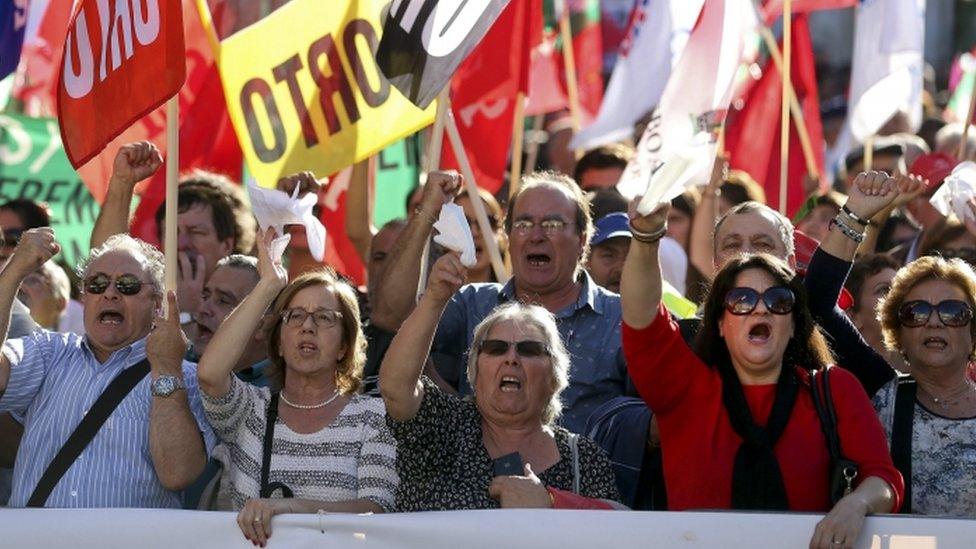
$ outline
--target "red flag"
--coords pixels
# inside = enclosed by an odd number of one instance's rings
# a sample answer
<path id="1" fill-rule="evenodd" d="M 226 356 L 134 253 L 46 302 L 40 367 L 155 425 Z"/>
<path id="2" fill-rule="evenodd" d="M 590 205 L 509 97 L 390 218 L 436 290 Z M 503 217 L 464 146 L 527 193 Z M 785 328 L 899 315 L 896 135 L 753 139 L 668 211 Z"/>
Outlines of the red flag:
<path id="1" fill-rule="evenodd" d="M 782 89 L 781 74 L 770 59 L 765 67 L 763 75 L 745 94 L 741 101 L 734 101 L 733 105 L 744 104 L 742 108 L 732 113 L 726 130 L 726 147 L 729 152 L 731 168 L 745 170 L 763 186 L 770 205 L 779 204 L 780 188 L 780 136 Z M 792 53 L 792 84 L 799 100 L 819 171 L 823 174 L 824 154 L 822 147 L 823 137 L 813 53 L 806 15 L 794 18 Z M 802 205 L 805 199 L 803 177 L 808 172 L 795 124 L 791 124 L 789 151 L 787 215 L 792 216 Z"/>
<path id="2" fill-rule="evenodd" d="M 573 49 L 582 119 L 582 124 L 587 125 L 596 117 L 603 99 L 604 84 L 603 79 L 603 47 L 600 20 L 601 13 L 598 0 L 566 0 L 570 10 L 571 26 L 573 37 Z M 566 74 L 562 64 L 564 57 L 561 56 L 561 84 L 566 89 Z"/>
<path id="3" fill-rule="evenodd" d="M 528 100 L 525 111 L 527 116 L 539 115 L 562 110 L 568 108 L 568 100 L 562 86 L 561 65 L 556 57 L 555 44 L 557 33 L 553 31 L 543 34 L 540 43 L 532 49 L 531 54 Z"/>
<path id="4" fill-rule="evenodd" d="M 858 0 L 793 0 L 791 7 L 791 13 L 796 14 L 807 13 L 812 11 L 834 9 L 842 9 L 856 6 Z M 783 14 L 783 0 L 765 0 L 761 9 L 764 22 L 768 26 L 772 25 Z"/>
<path id="5" fill-rule="evenodd" d="M 68 27 L 61 63 L 58 90 L 58 114 L 64 146 L 72 165 L 77 168 L 92 158 L 131 124 L 177 93 L 185 80 L 185 70 L 182 15 L 179 2 L 154 0 L 110 3 L 93 0 L 81 0 L 76 6 Z"/>
<path id="6" fill-rule="evenodd" d="M 542 13 L 540 0 L 512 0 L 483 40 L 462 64 L 452 80 L 452 110 L 478 185 L 494 193 L 502 187 L 511 142 L 516 94 L 528 92 L 530 76 L 529 71 L 531 50 L 541 39 Z M 460 168 L 450 144 L 444 146 L 443 166 Z"/>

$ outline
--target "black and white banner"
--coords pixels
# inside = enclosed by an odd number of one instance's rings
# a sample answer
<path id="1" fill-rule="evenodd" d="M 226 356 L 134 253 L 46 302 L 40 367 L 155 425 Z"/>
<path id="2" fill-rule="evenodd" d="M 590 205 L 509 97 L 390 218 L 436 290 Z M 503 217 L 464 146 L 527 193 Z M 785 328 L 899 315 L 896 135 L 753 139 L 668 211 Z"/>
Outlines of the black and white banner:
<path id="1" fill-rule="evenodd" d="M 510 0 L 392 0 L 384 25 L 383 33 L 376 55 L 377 64 L 388 80 L 412 102 L 422 108 L 428 107 L 445 86 L 460 64 L 484 36 Z"/>

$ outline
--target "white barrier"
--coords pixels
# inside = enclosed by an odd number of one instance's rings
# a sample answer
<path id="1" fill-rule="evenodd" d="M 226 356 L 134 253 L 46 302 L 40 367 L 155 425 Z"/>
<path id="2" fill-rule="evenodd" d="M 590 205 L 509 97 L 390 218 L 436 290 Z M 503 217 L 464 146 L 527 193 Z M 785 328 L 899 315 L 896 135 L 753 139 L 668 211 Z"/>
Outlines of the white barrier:
<path id="1" fill-rule="evenodd" d="M 321 515 L 285 515 L 274 518 L 268 547 L 356 548 L 361 549 L 393 547 L 427 549 L 434 547 L 495 548 L 523 547 L 542 548 L 732 548 L 806 548 L 819 515 L 714 512 L 700 513 L 522 510 L 495 510 L 358 516 L 337 514 Z M 232 513 L 126 509 L 46 510 L 2 509 L 0 513 L 0 548 L 152 548 L 179 549 L 191 547 L 236 548 L 254 547 L 242 537 Z M 976 547 L 976 520 L 885 516 L 868 518 L 856 547 L 867 549 L 934 549 Z"/>

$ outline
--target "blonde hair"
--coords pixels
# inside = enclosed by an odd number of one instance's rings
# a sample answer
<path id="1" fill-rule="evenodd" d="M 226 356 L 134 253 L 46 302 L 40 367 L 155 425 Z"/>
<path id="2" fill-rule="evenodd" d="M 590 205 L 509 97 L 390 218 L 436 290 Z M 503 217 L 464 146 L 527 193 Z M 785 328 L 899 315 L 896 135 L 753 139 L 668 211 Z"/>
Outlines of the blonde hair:
<path id="1" fill-rule="evenodd" d="M 296 294 L 307 287 L 324 286 L 323 291 L 332 292 L 338 300 L 341 314 L 342 343 L 347 349 L 336 365 L 335 378 L 336 386 L 342 393 L 349 394 L 357 392 L 361 385 L 362 373 L 366 358 L 366 341 L 361 329 L 358 301 L 354 290 L 349 284 L 339 278 L 333 270 L 324 268 L 303 273 L 280 292 L 271 307 L 271 315 L 274 320 L 268 339 L 268 356 L 270 363 L 264 371 L 272 386 L 280 389 L 284 384 L 287 366 L 280 352 L 281 327 L 283 323 L 282 314 Z"/>

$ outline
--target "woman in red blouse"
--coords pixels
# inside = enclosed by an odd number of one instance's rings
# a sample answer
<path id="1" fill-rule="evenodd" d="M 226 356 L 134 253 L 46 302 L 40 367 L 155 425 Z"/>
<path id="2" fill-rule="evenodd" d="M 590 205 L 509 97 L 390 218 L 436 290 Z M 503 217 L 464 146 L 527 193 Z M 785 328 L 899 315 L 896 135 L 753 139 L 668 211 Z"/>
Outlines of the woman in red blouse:
<path id="1" fill-rule="evenodd" d="M 631 207 L 631 228 L 634 239 L 624 267 L 621 286 L 624 325 L 623 344 L 630 375 L 659 422 L 669 509 L 742 509 L 829 512 L 816 528 L 810 547 L 852 547 L 868 514 L 896 511 L 903 493 L 903 483 L 889 456 L 884 433 L 867 396 L 857 380 L 845 370 L 831 367 L 830 382 L 842 455 L 860 468 L 853 484 L 855 489 L 832 506 L 829 494 L 830 455 L 809 388 L 809 371 L 825 368 L 831 361 L 830 352 L 807 311 L 805 292 L 786 263 L 767 255 L 740 256 L 729 261 L 718 273 L 705 303 L 703 323 L 694 351 L 688 347 L 661 302 L 662 286 L 657 243 L 666 230 L 667 204 L 642 217 Z"/>

